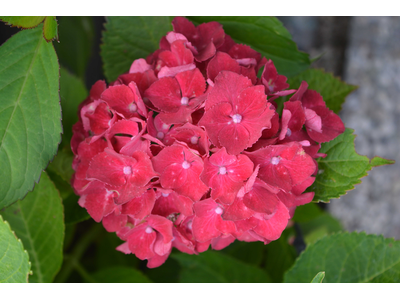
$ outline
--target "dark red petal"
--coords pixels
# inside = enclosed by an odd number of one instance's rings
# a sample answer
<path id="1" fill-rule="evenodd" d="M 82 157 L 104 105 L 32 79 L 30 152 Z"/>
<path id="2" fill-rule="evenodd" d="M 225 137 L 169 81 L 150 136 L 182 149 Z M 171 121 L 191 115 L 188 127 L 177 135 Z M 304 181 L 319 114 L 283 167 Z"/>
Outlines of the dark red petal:
<path id="1" fill-rule="evenodd" d="M 244 76 L 228 71 L 221 71 L 215 79 L 215 84 L 213 88 L 208 95 L 207 99 L 205 103 L 205 110 L 207 111 L 216 104 L 223 102 L 227 102 L 232 104 L 237 98 L 242 90 L 248 87 L 252 86 L 252 82 Z"/>
<path id="2" fill-rule="evenodd" d="M 211 243 L 212 249 L 217 250 L 221 250 L 228 246 L 235 241 L 235 237 L 231 235 L 223 235 L 219 237 L 212 239 Z"/>
<path id="3" fill-rule="evenodd" d="M 286 227 L 290 217 L 288 209 L 280 202 L 279 202 L 277 211 L 273 217 L 267 220 L 260 220 L 257 226 L 252 230 L 256 233 L 268 240 L 275 240 L 279 238 Z"/>
<path id="4" fill-rule="evenodd" d="M 270 214 L 274 213 L 277 207 L 279 200 L 276 194 L 272 192 L 263 185 L 261 180 L 257 179 L 253 187 L 248 193 L 243 196 L 243 202 L 246 206 L 254 211 L 262 213 Z"/>
<path id="5" fill-rule="evenodd" d="M 178 81 L 174 78 L 169 77 L 165 77 L 155 82 L 146 90 L 144 95 L 150 100 L 153 105 L 162 111 L 167 112 L 174 112 L 178 110 L 181 105 L 181 94 L 180 87 Z"/>
<path id="6" fill-rule="evenodd" d="M 135 254 L 138 258 L 142 260 L 150 258 L 154 256 L 153 247 L 156 237 L 156 232 L 148 226 L 147 222 L 134 228 L 128 238 L 128 245 L 131 252 Z M 147 228 L 148 232 L 145 232 Z"/>
<path id="7" fill-rule="evenodd" d="M 199 69 L 196 68 L 196 69 L 179 73 L 175 77 L 179 84 L 182 92 L 182 97 L 184 97 L 193 98 L 198 97 L 203 94 L 206 88 L 205 80 Z"/>
<path id="8" fill-rule="evenodd" d="M 251 217 L 254 213 L 254 211 L 249 208 L 243 203 L 243 199 L 241 198 L 236 198 L 232 204 L 228 206 L 224 209 L 224 213 L 222 214 L 222 218 L 226 220 L 230 220 L 235 221 L 247 219 Z"/>
<path id="9" fill-rule="evenodd" d="M 340 117 L 326 107 L 319 106 L 312 108 L 321 119 L 322 121 L 322 132 L 318 132 L 314 130 L 307 128 L 307 132 L 311 139 L 315 140 L 316 142 L 323 143 L 332 140 L 345 131 L 345 127 Z"/>
<path id="10" fill-rule="evenodd" d="M 199 217 L 195 216 L 193 220 L 192 228 L 194 238 L 199 242 L 206 242 L 221 235 L 220 231 L 216 229 L 215 225 L 216 221 L 216 215 L 211 215 L 213 216 Z"/>
<path id="11" fill-rule="evenodd" d="M 206 111 L 202 118 L 197 125 L 204 126 L 209 137 L 212 143 L 217 147 L 221 147 L 219 140 L 219 134 L 222 129 L 227 126 L 228 123 L 233 121 L 230 115 L 232 111 L 232 107 L 230 103 L 218 103 L 210 109 Z"/>
<path id="12" fill-rule="evenodd" d="M 214 81 L 215 77 L 222 71 L 231 71 L 237 73 L 241 72 L 240 71 L 240 67 L 238 63 L 227 54 L 223 52 L 217 52 L 215 56 L 212 58 L 208 64 L 207 69 L 207 77 L 213 81 Z"/>
<path id="13" fill-rule="evenodd" d="M 92 100 L 96 100 L 100 99 L 100 95 L 106 90 L 106 84 L 104 80 L 98 80 L 92 87 L 90 91 L 90 97 Z"/>
<path id="14" fill-rule="evenodd" d="M 115 213 L 111 213 L 103 218 L 102 223 L 105 229 L 109 232 L 114 232 L 118 231 L 123 227 L 126 225 L 128 219 L 126 215 L 121 215 L 123 214 L 116 215 Z"/>
<path id="15" fill-rule="evenodd" d="M 227 152 L 230 154 L 237 155 L 249 146 L 249 141 L 250 135 L 248 130 L 244 126 L 240 124 L 236 125 L 232 124 L 226 126 L 222 128 L 218 135 L 219 144 L 227 149 Z M 260 134 L 261 136 L 261 129 Z"/>
<path id="16" fill-rule="evenodd" d="M 124 167 L 129 167 L 136 164 L 137 162 L 136 160 L 130 157 L 123 156 L 114 152 L 107 147 L 104 152 L 97 154 L 92 160 L 87 171 L 87 179 L 96 179 L 108 184 L 115 186 L 121 186 L 125 184 L 127 180 L 126 177 L 128 177 L 124 173 Z"/>

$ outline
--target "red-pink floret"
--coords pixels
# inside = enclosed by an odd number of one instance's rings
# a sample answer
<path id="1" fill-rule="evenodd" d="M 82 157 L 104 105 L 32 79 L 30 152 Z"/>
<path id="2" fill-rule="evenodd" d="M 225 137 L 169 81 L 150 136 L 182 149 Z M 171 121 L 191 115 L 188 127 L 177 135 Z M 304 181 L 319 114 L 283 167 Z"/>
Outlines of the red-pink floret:
<path id="1" fill-rule="evenodd" d="M 72 186 L 80 197 L 79 205 L 85 208 L 96 222 L 102 222 L 107 231 L 114 232 L 125 242 L 116 249 L 127 254 L 132 252 L 140 259 L 147 259 L 149 268 L 158 267 L 166 261 L 173 247 L 188 254 L 197 254 L 211 247 L 216 250 L 223 249 L 237 239 L 246 242 L 261 241 L 266 244 L 280 237 L 296 207 L 313 201 L 314 192 L 304 192 L 314 182 L 318 167 L 315 158 L 327 155 L 319 152 L 320 143 L 329 141 L 345 131 L 343 123 L 337 115 L 327 108 L 320 94 L 309 89 L 304 81 L 298 90 L 288 90 L 285 76 L 278 74 L 273 62 L 248 46 L 235 43 L 217 22 L 204 23 L 196 27 L 185 18 L 177 17 L 172 21 L 174 30 L 161 39 L 160 48 L 145 59 L 135 60 L 127 74 L 123 74 L 108 87 L 103 80 L 92 86 L 90 95 L 79 107 L 79 122 L 74 125 L 71 146 L 74 154 Z M 290 100 L 284 103 L 282 115 L 277 114 L 274 99 L 291 94 Z M 264 66 L 261 79 L 255 75 Z"/>

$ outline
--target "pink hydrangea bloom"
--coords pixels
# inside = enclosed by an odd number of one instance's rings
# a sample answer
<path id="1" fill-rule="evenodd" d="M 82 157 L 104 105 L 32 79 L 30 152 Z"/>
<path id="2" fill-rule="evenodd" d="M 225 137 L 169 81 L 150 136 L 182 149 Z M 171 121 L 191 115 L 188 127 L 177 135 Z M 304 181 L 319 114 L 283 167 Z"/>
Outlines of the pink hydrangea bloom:
<path id="1" fill-rule="evenodd" d="M 248 242 L 261 241 L 266 244 L 279 238 L 298 206 L 311 202 L 315 193 L 306 191 L 314 182 L 318 166 L 315 159 L 327 155 L 320 152 L 320 143 L 331 140 L 344 131 L 343 121 L 330 110 L 317 92 L 309 90 L 306 81 L 296 90 L 290 89 L 285 76 L 278 74 L 273 62 L 248 46 L 235 43 L 224 31 L 221 23 L 211 22 L 195 26 L 185 18 L 177 17 L 172 22 L 174 30 L 161 39 L 160 48 L 145 58 L 133 61 L 128 73 L 120 75 L 117 80 L 108 85 L 103 81 L 98 81 L 92 86 L 89 97 L 79 105 L 79 120 L 73 127 L 71 147 L 74 154 L 73 167 L 75 173 L 71 181 L 74 190 L 80 197 L 78 204 L 85 208 L 96 222 L 101 222 L 107 231 L 116 233 L 122 241 L 117 250 L 146 260 L 149 268 L 158 267 L 166 261 L 173 247 L 185 253 L 196 255 L 209 249 L 221 250 L 236 240 Z M 292 94 L 290 100 L 283 103 L 283 112 L 278 114 L 275 99 Z M 257 78 L 257 72 L 264 66 L 261 78 Z"/>

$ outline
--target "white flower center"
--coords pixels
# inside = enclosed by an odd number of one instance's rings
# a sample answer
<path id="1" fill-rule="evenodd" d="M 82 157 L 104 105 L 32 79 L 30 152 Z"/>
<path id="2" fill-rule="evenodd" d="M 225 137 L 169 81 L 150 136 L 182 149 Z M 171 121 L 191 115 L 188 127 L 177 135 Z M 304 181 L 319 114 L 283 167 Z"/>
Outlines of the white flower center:
<path id="1" fill-rule="evenodd" d="M 149 234 L 153 232 L 153 230 L 149 225 L 145 230 L 145 232 Z"/>
<path id="2" fill-rule="evenodd" d="M 169 193 L 162 193 L 163 198 L 164 197 L 168 197 L 169 195 Z"/>
<path id="3" fill-rule="evenodd" d="M 233 122 L 236 123 L 240 123 L 242 119 L 242 116 L 240 114 L 236 114 L 232 116 Z"/>
<path id="4" fill-rule="evenodd" d="M 191 143 L 193 144 L 197 144 L 198 142 L 199 137 L 195 136 L 192 136 L 190 140 Z"/>
<path id="5" fill-rule="evenodd" d="M 128 108 L 130 112 L 134 112 L 137 111 L 137 105 L 134 103 L 130 103 L 128 106 Z"/>
<path id="6" fill-rule="evenodd" d="M 182 163 L 182 167 L 185 169 L 191 168 L 189 167 L 191 166 L 189 162 L 185 161 Z"/>
<path id="7" fill-rule="evenodd" d="M 159 139 L 163 139 L 164 137 L 164 133 L 162 132 L 158 132 L 157 135 L 158 140 Z"/>
<path id="8" fill-rule="evenodd" d="M 192 230 L 192 221 L 189 221 L 187 224 L 187 228 L 190 230 Z"/>
<path id="9" fill-rule="evenodd" d="M 182 97 L 181 100 L 181 105 L 188 105 L 189 99 L 186 97 Z"/>
<path id="10" fill-rule="evenodd" d="M 123 173 L 127 175 L 130 175 L 132 172 L 132 170 L 130 166 L 125 166 L 123 169 Z"/>
<path id="11" fill-rule="evenodd" d="M 217 207 L 215 210 L 215 213 L 219 215 L 223 213 L 223 209 L 221 207 Z"/>
<path id="12" fill-rule="evenodd" d="M 273 157 L 271 160 L 271 164 L 276 165 L 279 163 L 280 159 L 279 157 Z"/>
<path id="13" fill-rule="evenodd" d="M 219 174 L 223 175 L 226 174 L 227 170 L 226 171 L 226 167 L 223 166 L 219 168 Z"/>
<path id="14" fill-rule="evenodd" d="M 290 137 L 292 133 L 290 129 L 288 127 L 287 129 L 286 136 Z"/>
<path id="15" fill-rule="evenodd" d="M 169 125 L 164 123 L 162 126 L 162 129 L 166 130 L 170 128 L 170 126 Z"/>

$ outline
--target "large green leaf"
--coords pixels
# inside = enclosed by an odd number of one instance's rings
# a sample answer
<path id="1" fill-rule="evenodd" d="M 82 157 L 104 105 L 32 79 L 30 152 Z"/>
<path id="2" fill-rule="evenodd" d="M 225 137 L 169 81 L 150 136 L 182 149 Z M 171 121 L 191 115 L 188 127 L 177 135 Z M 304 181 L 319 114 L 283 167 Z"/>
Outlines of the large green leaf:
<path id="1" fill-rule="evenodd" d="M 72 136 L 72 127 L 78 120 L 78 107 L 81 102 L 88 96 L 88 92 L 82 80 L 69 72 L 65 68 L 61 67 L 60 70 L 60 94 L 62 110 L 62 122 L 63 126 L 62 145 L 70 147 L 70 143 Z"/>
<path id="2" fill-rule="evenodd" d="M 57 190 L 45 172 L 43 172 L 39 183 L 37 184 L 32 192 L 28 193 L 24 199 L 17 202 L 0 213 L 7 220 L 20 238 L 29 254 L 32 264 L 32 269 L 33 273 L 28 280 L 31 282 L 51 282 L 61 266 L 64 235 L 65 226 L 63 220 L 64 219 L 62 202 Z"/>
<path id="3" fill-rule="evenodd" d="M 244 242 L 237 240 L 227 247 L 223 249 L 220 253 L 228 254 L 229 255 L 245 263 L 256 265 L 260 265 L 264 257 L 264 253 L 267 247 L 261 242 Z M 248 254 L 251 253 L 251 255 Z"/>
<path id="4" fill-rule="evenodd" d="M 35 27 L 41 23 L 46 18 L 43 16 L 1 16 L 0 19 L 10 25 L 22 28 L 31 28 Z"/>
<path id="5" fill-rule="evenodd" d="M 116 248 L 124 242 L 114 233 L 109 233 L 105 233 L 97 246 L 96 257 L 96 267 L 102 269 L 118 266 L 122 266 L 137 267 L 141 261 L 133 254 L 128 255 L 116 250 Z"/>
<path id="6" fill-rule="evenodd" d="M 129 267 L 119 266 L 114 267 L 106 268 L 99 271 L 91 275 L 92 281 L 98 283 L 149 283 L 151 282 L 144 274 L 137 270 Z"/>
<path id="7" fill-rule="evenodd" d="M 283 281 L 283 277 L 285 272 L 292 266 L 297 256 L 295 248 L 289 244 L 289 238 L 293 233 L 293 228 L 288 228 L 283 232 L 281 237 L 277 240 L 273 241 L 266 246 L 266 254 L 265 265 L 264 267 L 270 276 L 272 282 L 279 283 Z"/>
<path id="8" fill-rule="evenodd" d="M 300 222 L 299 225 L 303 235 L 304 240 L 306 244 L 310 244 L 327 235 L 330 234 L 341 231 L 343 230 L 342 226 L 339 220 L 335 218 L 328 213 L 324 212 L 322 214 L 312 220 L 305 222 Z"/>
<path id="9" fill-rule="evenodd" d="M 167 32 L 172 30 L 169 17 L 138 17 L 108 17 L 103 36 L 103 43 L 101 46 L 101 54 L 104 66 L 104 74 L 109 82 L 113 81 L 120 75 L 129 71 L 130 66 L 135 59 L 144 58 L 159 48 L 159 41 Z"/>
<path id="10" fill-rule="evenodd" d="M 76 75 L 82 78 L 84 78 L 87 65 L 93 51 L 93 44 L 95 36 L 94 25 L 92 17 L 86 16 L 64 16 L 59 18 L 59 43 L 56 43 L 55 46 L 61 65 L 68 68 Z M 61 80 L 61 86 L 62 84 L 62 78 Z"/>
<path id="11" fill-rule="evenodd" d="M 151 269 L 147 268 L 145 270 L 145 275 L 149 278 L 154 282 L 161 283 L 174 283 L 178 282 L 182 267 L 179 264 L 176 259 L 168 258 L 165 263 L 160 266 L 156 268 Z M 178 250 L 177 249 L 173 249 L 171 253 L 178 252 Z"/>
<path id="12" fill-rule="evenodd" d="M 370 235 L 355 232 L 351 233 L 339 233 L 325 237 L 306 248 L 294 265 L 285 275 L 285 282 L 310 282 L 317 273 L 324 269 L 326 274 L 324 282 L 341 282 L 345 283 L 350 282 L 400 282 L 400 241 L 396 241 L 392 238 L 386 239 L 382 236 Z"/>
<path id="13" fill-rule="evenodd" d="M 0 283 L 23 283 L 28 281 L 28 275 L 30 271 L 30 266 L 28 253 L 23 247 L 21 240 L 17 239 L 13 232 L 12 232 L 8 223 L 3 221 L 3 219 L 0 214 Z"/>
<path id="14" fill-rule="evenodd" d="M 170 255 L 181 264 L 182 269 L 180 275 L 180 282 L 191 283 L 238 283 L 242 282 L 247 283 L 253 283 L 270 282 L 268 274 L 256 266 L 244 263 L 234 258 L 215 251 L 210 250 L 198 255 L 190 255 L 183 253 Z"/>
<path id="15" fill-rule="evenodd" d="M 307 222 L 312 220 L 323 214 L 323 213 L 322 209 L 318 207 L 318 204 L 314 203 L 310 203 L 296 207 L 295 213 L 292 219 L 292 221 L 297 222 Z"/>
<path id="16" fill-rule="evenodd" d="M 360 178 L 366 176 L 368 171 L 373 167 L 388 164 L 392 164 L 395 162 L 378 157 L 374 157 L 371 161 L 366 156 L 362 156 L 356 153 L 354 143 L 355 136 L 352 129 L 346 129 L 344 133 L 340 135 L 332 141 L 322 144 L 320 152 L 327 154 L 327 157 L 317 159 L 319 170 L 314 183 L 307 191 L 315 191 L 314 201 L 328 202 L 333 198 L 338 198 L 349 190 L 353 189 L 355 184 L 361 183 Z"/>
<path id="17" fill-rule="evenodd" d="M 232 37 L 238 43 L 249 45 L 255 50 L 259 52 L 268 59 L 272 59 L 279 73 L 288 76 L 293 76 L 303 71 L 309 67 L 311 62 L 307 53 L 299 51 L 296 44 L 292 40 L 289 34 L 280 21 L 273 17 L 252 16 L 240 17 L 236 16 L 210 17 L 203 17 L 197 16 L 188 18 L 197 23 L 217 21 L 223 25 L 224 31 Z"/>
<path id="18" fill-rule="evenodd" d="M 345 97 L 354 90 L 358 88 L 356 86 L 345 83 L 338 78 L 334 77 L 332 73 L 327 73 L 320 69 L 309 69 L 293 77 L 288 79 L 288 83 L 290 84 L 290 88 L 297 89 L 300 85 L 303 80 L 307 82 L 309 86 L 308 88 L 316 91 L 321 94 L 328 107 L 336 113 L 338 113 L 341 109 L 341 107 L 345 100 Z"/>
<path id="19" fill-rule="evenodd" d="M 36 28 L 19 32 L 0 47 L 0 177 L 2 182 L 0 186 L 0 209 L 11 204 L 17 200 L 23 198 L 28 191 L 33 189 L 34 182 L 39 180 L 41 172 L 54 156 L 61 138 L 61 112 L 58 93 L 59 87 L 59 68 L 56 54 L 51 43 L 47 43 L 42 36 L 42 24 Z"/>

